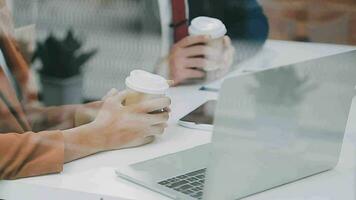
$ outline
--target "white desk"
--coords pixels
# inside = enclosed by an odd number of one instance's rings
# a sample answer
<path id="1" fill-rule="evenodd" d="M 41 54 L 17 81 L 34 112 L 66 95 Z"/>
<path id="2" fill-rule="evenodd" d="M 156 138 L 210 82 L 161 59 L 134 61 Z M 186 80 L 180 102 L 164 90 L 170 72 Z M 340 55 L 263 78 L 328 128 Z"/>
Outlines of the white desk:
<path id="1" fill-rule="evenodd" d="M 89 200 L 111 199 L 148 200 L 166 200 L 167 198 L 151 191 L 116 177 L 114 171 L 116 167 L 161 156 L 183 150 L 210 142 L 211 133 L 187 129 L 177 125 L 177 120 L 207 100 L 217 98 L 217 93 L 198 91 L 199 86 L 185 86 L 171 89 L 170 94 L 173 100 L 170 124 L 165 135 L 154 143 L 140 148 L 116 151 L 99 154 L 70 163 L 65 165 L 63 173 L 56 175 L 45 176 L 14 181 L 0 181 L 0 199 L 12 200 L 33 199 L 37 200 L 46 199 L 60 200 L 64 199 Z M 247 200 L 283 200 L 287 199 L 298 200 L 356 200 L 356 126 L 348 126 L 340 162 L 336 169 L 316 176 L 249 197 Z M 314 45 L 298 43 L 272 41 L 267 48 L 289 48 L 292 53 L 298 48 L 303 48 L 307 52 L 314 52 L 314 55 L 322 53 L 326 55 L 349 50 L 347 46 Z M 286 51 L 282 56 L 291 56 L 288 62 L 300 61 L 305 54 L 288 55 Z M 356 106 L 353 106 L 349 124 L 356 124 Z M 278 55 L 274 59 L 278 60 Z"/>

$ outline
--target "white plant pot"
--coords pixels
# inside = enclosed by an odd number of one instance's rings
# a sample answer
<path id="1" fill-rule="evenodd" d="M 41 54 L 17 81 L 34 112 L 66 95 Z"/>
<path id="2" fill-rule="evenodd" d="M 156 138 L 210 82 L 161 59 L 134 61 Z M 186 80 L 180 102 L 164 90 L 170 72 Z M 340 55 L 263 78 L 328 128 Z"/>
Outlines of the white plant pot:
<path id="1" fill-rule="evenodd" d="M 57 78 L 41 75 L 42 92 L 43 96 L 43 101 L 46 106 L 54 106 L 74 104 L 81 104 L 83 100 L 82 89 L 83 91 L 83 76 L 81 75 L 75 76 L 70 78 L 64 79 Z"/>

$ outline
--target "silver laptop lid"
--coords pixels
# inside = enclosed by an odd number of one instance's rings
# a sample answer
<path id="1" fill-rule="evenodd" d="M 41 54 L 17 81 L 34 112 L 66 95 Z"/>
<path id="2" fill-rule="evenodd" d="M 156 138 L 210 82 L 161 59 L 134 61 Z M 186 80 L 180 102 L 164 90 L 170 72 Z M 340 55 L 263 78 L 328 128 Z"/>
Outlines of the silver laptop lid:
<path id="1" fill-rule="evenodd" d="M 350 52 L 252 74 L 231 78 L 224 83 L 217 109 L 212 148 L 212 158 L 209 165 L 203 200 L 229 199 L 237 199 L 315 174 L 332 169 L 338 162 L 349 111 L 356 83 L 356 51 Z"/>

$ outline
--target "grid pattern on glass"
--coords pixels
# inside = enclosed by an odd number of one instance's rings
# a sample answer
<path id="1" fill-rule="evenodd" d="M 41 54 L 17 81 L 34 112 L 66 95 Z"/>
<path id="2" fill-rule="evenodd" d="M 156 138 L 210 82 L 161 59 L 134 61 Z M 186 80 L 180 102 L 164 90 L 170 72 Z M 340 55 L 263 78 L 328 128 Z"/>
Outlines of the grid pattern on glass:
<path id="1" fill-rule="evenodd" d="M 84 73 L 84 89 L 83 94 L 86 100 L 95 100 L 100 99 L 112 88 L 116 88 L 120 90 L 125 89 L 125 78 L 132 70 L 141 69 L 152 72 L 160 56 L 161 48 L 161 36 L 159 15 L 157 1 L 151 0 L 140 1 L 138 0 L 66 0 L 33 0 L 29 1 L 19 0 L 14 0 L 14 16 L 16 27 L 32 24 L 36 24 L 36 36 L 39 41 L 44 40 L 51 32 L 60 38 L 70 28 L 83 37 L 81 37 L 85 42 L 85 49 L 98 49 L 99 53 L 87 64 Z"/>

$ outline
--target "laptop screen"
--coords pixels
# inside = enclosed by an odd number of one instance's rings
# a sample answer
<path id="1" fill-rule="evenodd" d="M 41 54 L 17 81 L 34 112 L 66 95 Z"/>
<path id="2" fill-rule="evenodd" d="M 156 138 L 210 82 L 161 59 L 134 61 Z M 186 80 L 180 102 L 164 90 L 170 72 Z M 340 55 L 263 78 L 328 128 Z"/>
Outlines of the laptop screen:
<path id="1" fill-rule="evenodd" d="M 321 172 L 332 169 L 338 162 L 346 125 L 356 83 L 356 51 L 350 52 L 251 74 L 235 77 L 227 80 L 223 85 L 218 104 L 213 138 L 212 155 L 207 173 L 206 186 L 203 199 L 236 199 L 259 192 Z"/>

